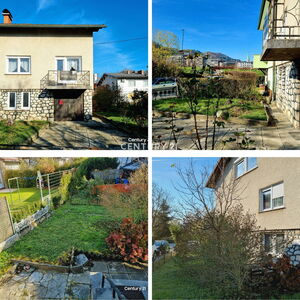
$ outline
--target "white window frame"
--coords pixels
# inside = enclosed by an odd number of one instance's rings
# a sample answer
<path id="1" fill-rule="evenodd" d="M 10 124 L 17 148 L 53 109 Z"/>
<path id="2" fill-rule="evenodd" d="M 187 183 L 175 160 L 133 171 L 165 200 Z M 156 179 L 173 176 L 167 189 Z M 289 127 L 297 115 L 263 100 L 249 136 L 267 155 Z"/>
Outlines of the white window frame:
<path id="1" fill-rule="evenodd" d="M 273 187 L 277 185 L 282 184 L 283 186 L 283 192 L 284 190 L 284 182 L 282 181 L 277 183 L 276 183 L 269 186 L 260 190 L 260 208 L 260 212 L 273 211 L 279 209 L 285 208 L 284 202 L 285 196 L 285 194 L 284 191 L 282 196 L 283 198 L 283 204 L 280 206 L 273 207 Z M 263 196 L 262 198 L 263 192 L 267 191 L 270 190 L 271 194 L 271 207 L 267 209 L 263 209 Z"/>
<path id="2" fill-rule="evenodd" d="M 79 59 L 79 71 L 77 72 L 81 72 L 82 70 L 82 57 L 80 56 L 56 56 L 55 59 L 55 70 L 58 71 L 57 68 L 57 62 L 58 60 L 62 60 L 64 61 L 63 65 L 64 64 L 63 68 L 64 70 L 62 71 L 70 71 L 66 69 L 67 65 L 67 60 L 70 59 Z"/>
<path id="3" fill-rule="evenodd" d="M 31 93 L 29 92 L 22 92 L 21 95 L 21 108 L 24 110 L 30 110 L 31 104 Z M 28 107 L 25 107 L 23 106 L 24 102 L 24 93 L 28 93 Z"/>
<path id="4" fill-rule="evenodd" d="M 257 168 L 257 157 L 256 160 L 256 165 L 250 169 L 248 168 L 249 166 L 248 159 L 251 158 L 256 158 L 254 157 L 241 157 L 243 158 L 238 158 L 238 159 L 234 161 L 234 175 L 236 179 L 239 178 L 245 174 L 246 174 L 251 171 Z M 237 173 L 237 167 L 243 160 L 244 165 L 244 169 L 246 171 L 242 174 L 238 176 Z"/>
<path id="5" fill-rule="evenodd" d="M 30 75 L 31 73 L 31 56 L 7 56 L 6 59 L 6 74 L 15 75 Z M 18 61 L 18 68 L 17 72 L 9 72 L 9 59 L 17 59 Z M 21 59 L 25 59 L 23 58 L 29 59 L 29 72 L 22 72 L 20 71 L 21 65 Z"/>
<path id="6" fill-rule="evenodd" d="M 17 108 L 17 92 L 8 92 L 7 103 L 7 109 L 10 110 L 16 110 Z M 11 94 L 15 94 L 15 105 L 14 107 L 10 107 L 10 96 Z"/>

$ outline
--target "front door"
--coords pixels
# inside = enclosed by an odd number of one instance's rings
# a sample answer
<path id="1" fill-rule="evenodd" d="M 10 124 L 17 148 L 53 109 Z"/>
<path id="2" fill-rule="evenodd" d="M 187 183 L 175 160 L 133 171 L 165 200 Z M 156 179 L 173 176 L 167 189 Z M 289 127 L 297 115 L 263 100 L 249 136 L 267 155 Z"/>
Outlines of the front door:
<path id="1" fill-rule="evenodd" d="M 55 112 L 55 121 L 80 121 L 84 119 L 84 100 L 83 102 L 84 97 L 83 93 L 78 97 L 73 97 L 75 98 L 67 97 L 58 97 L 56 96 L 54 100 Z"/>

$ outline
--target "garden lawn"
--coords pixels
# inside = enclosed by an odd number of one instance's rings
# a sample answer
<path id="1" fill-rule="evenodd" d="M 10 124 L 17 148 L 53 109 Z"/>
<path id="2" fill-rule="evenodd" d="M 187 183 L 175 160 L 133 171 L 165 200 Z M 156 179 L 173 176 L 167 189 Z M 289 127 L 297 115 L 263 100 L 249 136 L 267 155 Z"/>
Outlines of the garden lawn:
<path id="1" fill-rule="evenodd" d="M 260 120 L 267 120 L 263 104 L 260 102 L 252 100 L 231 99 L 232 103 L 228 103 L 229 99 L 221 98 L 219 104 L 219 110 L 228 111 L 231 117 L 238 117 L 243 119 Z M 190 113 L 190 109 L 186 99 L 178 98 L 173 98 L 169 99 L 165 99 L 157 100 L 153 101 L 153 108 L 158 111 L 165 112 L 173 112 Z M 209 100 L 210 102 L 210 107 L 208 113 L 211 117 L 215 111 L 215 106 L 217 102 L 216 98 L 208 100 L 209 99 L 200 99 L 198 103 L 198 114 L 206 115 L 206 107 Z"/>
<path id="2" fill-rule="evenodd" d="M 153 299 L 220 299 L 222 296 L 214 292 L 214 294 L 211 290 L 202 288 L 195 282 L 191 279 L 189 275 L 182 271 L 175 261 L 175 258 L 171 258 L 164 264 L 158 266 L 154 265 L 153 278 Z"/>
<path id="3" fill-rule="evenodd" d="M 222 295 L 222 290 L 218 291 L 202 287 L 196 282 L 176 264 L 176 258 L 170 258 L 165 264 L 159 263 L 159 267 L 154 264 L 153 271 L 153 299 L 220 299 L 224 299 L 224 295 Z M 300 293 L 279 295 L 273 299 L 300 299 Z"/>
<path id="4" fill-rule="evenodd" d="M 12 145 L 19 145 L 25 143 L 30 137 L 39 132 L 38 131 L 50 123 L 47 121 L 15 121 L 13 125 L 7 125 L 7 121 L 0 121 L 0 138 L 1 144 Z"/>
<path id="5" fill-rule="evenodd" d="M 122 116 L 122 113 L 117 111 L 113 111 L 109 112 L 98 112 L 94 114 L 97 116 L 102 116 L 114 122 L 121 128 L 125 128 L 134 135 L 147 137 L 148 131 L 147 127 L 143 127 L 145 128 L 139 126 L 136 121 L 130 118 Z"/>
<path id="6" fill-rule="evenodd" d="M 34 203 L 40 203 L 41 199 L 40 190 L 37 188 L 20 188 L 20 194 L 17 190 L 11 193 L 0 193 L 0 197 L 6 197 L 8 201 L 10 208 L 12 211 L 20 209 L 25 208 L 29 205 L 33 204 Z"/>
<path id="7" fill-rule="evenodd" d="M 109 235 L 104 229 L 96 225 L 98 221 L 108 221 L 112 219 L 106 209 L 100 206 L 86 206 L 65 204 L 56 210 L 53 215 L 46 221 L 42 223 L 32 231 L 23 237 L 10 248 L 4 252 L 15 258 L 42 262 L 57 263 L 60 256 L 74 248 L 80 250 L 100 253 L 106 249 L 105 238 Z M 0 258 L 1 259 L 2 252 Z"/>

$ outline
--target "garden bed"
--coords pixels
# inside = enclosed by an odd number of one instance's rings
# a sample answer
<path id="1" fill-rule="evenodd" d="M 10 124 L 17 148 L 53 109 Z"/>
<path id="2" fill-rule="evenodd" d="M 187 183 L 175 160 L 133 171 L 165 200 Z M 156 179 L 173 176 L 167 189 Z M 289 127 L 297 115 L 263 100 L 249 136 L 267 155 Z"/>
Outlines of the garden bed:
<path id="1" fill-rule="evenodd" d="M 34 136 L 37 135 L 40 130 L 48 126 L 49 126 L 50 122 L 46 121 L 16 121 L 10 126 L 7 121 L 0 121 L 0 142 L 1 140 L 0 148 L 5 148 L 9 147 L 6 145 L 18 145 L 27 144 L 30 139 Z"/>
<path id="2" fill-rule="evenodd" d="M 248 100 L 234 99 L 231 100 L 222 98 L 224 99 L 220 99 L 219 106 L 219 110 L 228 111 L 230 117 L 237 117 L 242 119 L 253 120 L 257 120 L 266 121 L 267 117 L 265 111 L 264 106 L 261 102 L 252 100 Z M 157 100 L 153 102 L 153 109 L 160 112 L 168 112 L 189 113 L 191 112 L 188 104 L 186 99 L 178 98 L 170 98 L 172 99 Z M 205 115 L 207 109 L 206 107 L 209 100 L 210 102 L 210 108 L 207 115 L 212 116 L 215 112 L 214 106 L 218 103 L 216 98 L 208 100 L 209 99 L 203 99 L 199 100 L 198 109 L 198 114 Z"/>

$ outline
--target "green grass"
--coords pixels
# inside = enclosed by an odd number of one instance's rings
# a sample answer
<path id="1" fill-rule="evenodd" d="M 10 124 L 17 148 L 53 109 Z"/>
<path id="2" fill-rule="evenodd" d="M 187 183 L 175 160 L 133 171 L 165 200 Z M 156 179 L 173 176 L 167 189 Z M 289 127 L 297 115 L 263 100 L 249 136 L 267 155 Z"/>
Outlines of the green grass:
<path id="1" fill-rule="evenodd" d="M 103 228 L 97 226 L 97 222 L 104 220 L 111 220 L 112 218 L 106 209 L 100 206 L 81 206 L 66 204 L 56 210 L 53 216 L 46 221 L 42 223 L 7 250 L 0 254 L 0 257 L 6 253 L 15 258 L 42 262 L 57 263 L 58 258 L 65 252 L 70 250 L 74 247 L 79 250 L 100 253 L 106 249 L 105 239 L 109 233 Z"/>
<path id="2" fill-rule="evenodd" d="M 244 119 L 259 120 L 267 120 L 263 105 L 257 101 L 250 100 L 232 99 L 232 103 L 228 104 L 228 99 L 222 98 L 219 103 L 219 110 L 228 110 L 231 117 L 239 117 Z M 171 111 L 176 112 L 186 113 L 190 113 L 190 109 L 186 99 L 178 98 L 167 99 L 157 100 L 153 102 L 153 108 L 158 111 L 165 112 Z M 217 103 L 217 99 L 200 99 L 198 103 L 198 114 L 205 115 L 206 113 L 206 106 L 210 100 L 210 108 L 208 113 L 211 117 L 215 111 L 215 104 Z"/>
<path id="3" fill-rule="evenodd" d="M 13 125 L 9 126 L 6 121 L 0 121 L 0 138 L 1 144 L 14 145 L 18 145 L 23 143 L 27 141 L 30 137 L 39 132 L 39 130 L 46 126 L 50 122 L 46 121 L 15 121 Z"/>
<path id="4" fill-rule="evenodd" d="M 177 263 L 176 265 L 176 258 L 172 258 L 167 260 L 165 264 L 159 262 L 158 265 L 154 263 L 153 280 L 153 299 L 212 299 L 224 299 L 224 295 L 222 295 L 222 290 L 216 291 L 218 290 L 201 287 L 188 273 L 188 268 L 186 268 L 184 272 Z M 279 295 L 273 299 L 300 299 L 300 293 L 293 294 Z"/>
<path id="5" fill-rule="evenodd" d="M 121 128 L 126 128 L 128 132 L 138 137 L 144 137 L 146 138 L 148 134 L 148 128 L 146 127 L 140 127 L 135 120 L 122 116 L 122 112 L 113 111 L 111 112 L 95 112 L 96 117 L 97 115 L 105 117 L 110 120 L 114 121 Z"/>
<path id="6" fill-rule="evenodd" d="M 32 203 L 40 202 L 41 200 L 40 190 L 36 188 L 20 188 L 20 194 L 17 190 L 12 193 L 0 193 L 0 197 L 6 197 L 10 206 L 11 210 L 15 210 L 25 208 L 29 205 L 34 204 Z"/>
<path id="7" fill-rule="evenodd" d="M 171 258 L 165 263 L 156 268 L 154 264 L 153 281 L 153 299 L 220 299 L 220 295 L 208 289 L 202 288 L 195 282 L 189 277 L 189 275 L 182 271 L 180 267 L 176 263 L 175 258 Z"/>

